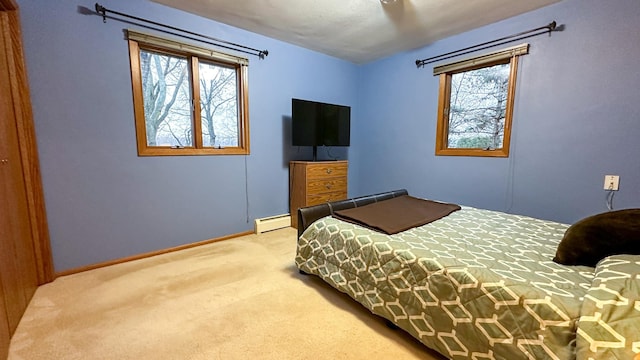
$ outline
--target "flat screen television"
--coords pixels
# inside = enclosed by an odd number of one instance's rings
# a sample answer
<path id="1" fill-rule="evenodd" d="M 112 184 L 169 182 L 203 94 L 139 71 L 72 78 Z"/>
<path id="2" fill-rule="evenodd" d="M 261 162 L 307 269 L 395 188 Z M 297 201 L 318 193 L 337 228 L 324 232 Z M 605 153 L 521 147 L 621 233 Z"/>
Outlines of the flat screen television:
<path id="1" fill-rule="evenodd" d="M 346 106 L 299 99 L 294 98 L 292 101 L 292 146 L 313 146 L 313 160 L 317 161 L 317 146 L 350 146 L 350 107 Z"/>

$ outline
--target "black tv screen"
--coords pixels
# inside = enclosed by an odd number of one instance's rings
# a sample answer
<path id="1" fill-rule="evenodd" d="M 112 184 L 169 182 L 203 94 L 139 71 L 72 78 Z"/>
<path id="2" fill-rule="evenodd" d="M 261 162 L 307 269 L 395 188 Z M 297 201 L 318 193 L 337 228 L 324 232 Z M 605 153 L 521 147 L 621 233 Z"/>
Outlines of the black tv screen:
<path id="1" fill-rule="evenodd" d="M 350 146 L 350 106 L 330 104 L 293 98 L 292 101 L 292 146 Z"/>

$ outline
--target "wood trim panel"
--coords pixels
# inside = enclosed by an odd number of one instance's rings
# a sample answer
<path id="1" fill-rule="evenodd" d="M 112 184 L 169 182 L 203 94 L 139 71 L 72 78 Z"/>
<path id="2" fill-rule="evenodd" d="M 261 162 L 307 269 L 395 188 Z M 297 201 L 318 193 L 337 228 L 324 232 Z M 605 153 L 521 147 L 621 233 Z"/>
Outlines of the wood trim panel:
<path id="1" fill-rule="evenodd" d="M 7 359 L 10 342 L 11 334 L 9 330 L 9 326 L 7 314 L 5 306 L 5 299 L 2 280 L 0 276 L 0 306 L 0 325 L 0 359 Z"/>
<path id="2" fill-rule="evenodd" d="M 10 75 L 10 84 L 17 124 L 20 150 L 22 159 L 29 213 L 31 221 L 31 230 L 35 255 L 38 284 L 43 284 L 54 280 L 54 269 L 52 257 L 41 175 L 39 165 L 39 161 L 28 81 L 22 42 L 21 26 L 19 20 L 19 15 L 17 11 L 6 12 L 10 38 L 8 60 Z"/>
<path id="3" fill-rule="evenodd" d="M 187 43 L 157 36 L 131 29 L 126 29 L 127 39 L 144 45 L 144 48 L 152 47 L 163 51 L 169 51 L 184 55 L 189 54 L 216 62 L 228 65 L 230 64 L 237 65 L 247 65 L 249 61 L 247 58 L 213 50 L 209 48 L 197 46 L 191 43 Z"/>
<path id="4" fill-rule="evenodd" d="M 499 62 L 507 59 L 511 59 L 516 56 L 525 55 L 528 53 L 529 46 L 528 42 L 515 46 L 495 51 L 482 55 L 446 64 L 435 66 L 433 70 L 434 75 L 439 75 L 443 73 L 450 73 L 457 72 L 461 70 L 466 71 L 471 68 L 477 68 L 486 66 L 488 64 Z"/>
<path id="5" fill-rule="evenodd" d="M 18 7 L 17 3 L 13 0 L 0 0 L 0 11 L 11 11 L 18 10 Z"/>
<path id="6" fill-rule="evenodd" d="M 241 97 L 238 110 L 240 115 L 239 120 L 239 134 L 241 134 L 241 149 L 244 154 L 250 154 L 250 137 L 249 126 L 250 126 L 249 111 L 248 66 L 244 65 L 240 65 L 240 69 L 238 71 L 238 77 L 240 78 L 238 82 L 239 90 Z"/>
<path id="7" fill-rule="evenodd" d="M 73 274 L 96 269 L 108 266 L 119 264 L 151 257 L 164 254 L 196 247 L 222 241 L 247 235 L 253 234 L 253 231 L 247 231 L 245 232 L 239 233 L 188 244 L 178 246 L 131 256 L 113 260 L 90 265 L 63 271 L 56 274 L 57 277 L 61 276 L 65 276 Z"/>
<path id="8" fill-rule="evenodd" d="M 143 96 L 142 91 L 142 84 L 140 68 L 140 49 L 137 42 L 130 40 L 128 42 L 129 48 L 130 64 L 134 110 L 134 115 L 135 119 L 144 118 Z M 141 154 L 146 147 L 142 145 L 146 144 L 146 129 L 143 122 L 135 121 L 136 135 L 138 153 Z"/>
<path id="9" fill-rule="evenodd" d="M 507 105 L 506 107 L 503 144 L 503 152 L 505 157 L 509 157 L 510 147 L 510 142 L 512 127 L 512 122 L 516 92 L 516 85 L 518 69 L 519 56 L 514 56 L 511 60 L 510 75 L 508 87 Z"/>
<path id="10" fill-rule="evenodd" d="M 200 81 L 195 81 L 194 76 L 199 73 L 199 66 L 200 62 L 198 57 L 190 57 L 188 60 L 191 69 L 189 74 L 192 94 L 192 113 L 193 133 L 198 135 L 193 137 L 194 144 L 197 149 L 203 148 L 204 143 L 202 134 L 201 105 Z"/>
<path id="11" fill-rule="evenodd" d="M 5 358 L 8 354 L 10 339 L 38 285 L 52 281 L 54 276 L 53 267 L 42 185 L 25 61 L 23 51 L 21 30 L 17 4 L 12 0 L 0 0 L 0 113 L 0 129 L 3 163 L 1 189 L 0 238 L 0 358 Z"/>
<path id="12" fill-rule="evenodd" d="M 443 73 L 439 77 L 439 89 L 437 121 L 436 136 L 436 145 L 435 154 L 438 155 L 445 149 L 448 141 L 447 137 L 448 131 L 448 117 L 449 109 L 445 106 L 448 102 L 447 100 L 450 96 L 450 83 L 448 80 L 448 75 Z"/>
<path id="13" fill-rule="evenodd" d="M 23 278 L 19 270 L 17 240 L 25 232 L 21 222 L 16 221 L 17 216 L 11 214 L 16 210 L 12 209 L 13 200 L 24 194 L 24 190 L 19 188 L 17 183 L 22 181 L 14 178 L 21 171 L 15 168 L 19 163 L 19 149 L 17 149 L 17 133 L 14 122 L 15 116 L 12 105 L 12 96 L 9 85 L 9 72 L 7 48 L 7 12 L 0 12 L 0 122 L 0 156 L 2 160 L 0 172 L 0 280 L 3 287 L 3 295 L 4 301 L 0 304 L 5 310 L 5 320 L 8 325 L 9 334 L 13 333 L 26 306 L 24 299 Z"/>
<path id="14" fill-rule="evenodd" d="M 147 147 L 141 150 L 139 149 L 138 156 L 188 156 L 221 155 L 247 155 L 250 153 L 239 147 L 211 148 L 198 149 L 194 147 L 186 147 L 178 149 L 167 147 Z M 146 138 L 142 141 L 146 142 Z"/>
<path id="15" fill-rule="evenodd" d="M 30 161 L 24 139 L 24 113 L 21 102 L 22 92 L 16 77 L 20 75 L 15 63 L 13 36 L 14 31 L 11 27 L 11 16 L 16 12 L 0 12 L 0 154 L 2 161 L 0 172 L 0 236 L 0 274 L 4 300 L 2 304 L 9 333 L 13 334 L 38 284 L 38 275 L 34 247 L 35 219 L 32 218 L 32 206 L 27 179 Z"/>

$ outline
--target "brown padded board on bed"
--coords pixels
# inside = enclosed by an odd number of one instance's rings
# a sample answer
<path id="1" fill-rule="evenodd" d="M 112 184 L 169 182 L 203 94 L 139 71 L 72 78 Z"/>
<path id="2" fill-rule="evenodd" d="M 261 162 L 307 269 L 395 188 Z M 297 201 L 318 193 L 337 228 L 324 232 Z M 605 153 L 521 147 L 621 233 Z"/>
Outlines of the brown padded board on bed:
<path id="1" fill-rule="evenodd" d="M 421 226 L 442 218 L 453 212 L 461 209 L 459 205 L 439 202 L 417 198 L 408 195 L 404 195 L 394 198 L 370 204 L 365 206 L 336 211 L 332 214 L 336 218 L 370 228 L 377 231 L 381 231 L 387 234 L 393 234 L 407 230 L 414 227 Z"/>
<path id="2" fill-rule="evenodd" d="M 345 200 L 342 200 L 301 208 L 297 210 L 298 218 L 298 237 L 300 237 L 306 228 L 310 226 L 314 221 L 326 216 L 331 215 L 336 211 L 363 206 L 380 201 L 394 198 L 399 196 L 408 195 L 407 189 L 400 189 L 382 193 L 358 197 Z"/>

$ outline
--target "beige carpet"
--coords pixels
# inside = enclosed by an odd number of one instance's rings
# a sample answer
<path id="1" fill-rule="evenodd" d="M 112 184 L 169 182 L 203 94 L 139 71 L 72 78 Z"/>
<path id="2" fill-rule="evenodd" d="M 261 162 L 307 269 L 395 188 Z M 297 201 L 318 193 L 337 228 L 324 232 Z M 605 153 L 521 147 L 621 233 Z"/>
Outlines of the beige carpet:
<path id="1" fill-rule="evenodd" d="M 257 235 L 251 235 L 185 250 L 63 277 L 38 289 L 25 314 L 11 342 L 9 360 L 52 359 L 351 359 L 441 359 L 403 331 L 388 329 L 382 320 L 348 297 L 330 287 L 316 277 L 300 275 L 294 265 L 296 233 L 293 227 Z"/>

